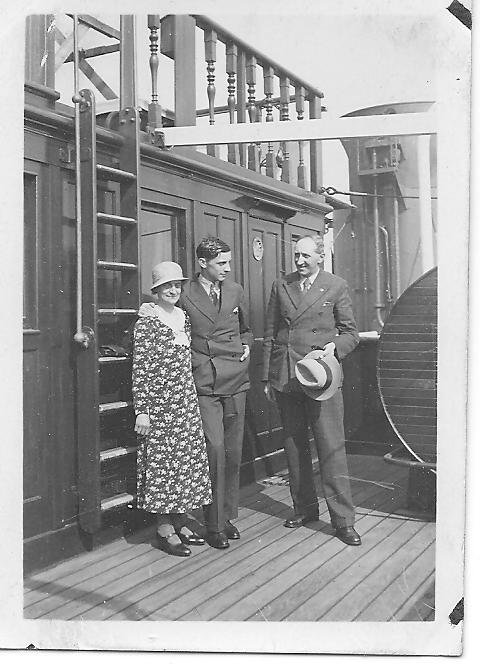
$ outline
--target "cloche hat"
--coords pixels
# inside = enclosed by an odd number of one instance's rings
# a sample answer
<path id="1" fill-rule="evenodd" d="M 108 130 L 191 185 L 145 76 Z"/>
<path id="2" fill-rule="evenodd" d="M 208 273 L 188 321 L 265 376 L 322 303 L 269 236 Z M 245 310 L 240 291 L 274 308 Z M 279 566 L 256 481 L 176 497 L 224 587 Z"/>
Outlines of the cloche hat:
<path id="1" fill-rule="evenodd" d="M 323 401 L 328 399 L 334 395 L 341 386 L 343 378 L 341 366 L 335 356 L 320 350 L 314 350 L 306 355 L 303 359 L 298 362 L 295 367 L 295 372 L 297 379 L 305 393 L 312 398 L 318 401 Z"/>
<path id="2" fill-rule="evenodd" d="M 187 280 L 188 278 L 184 277 L 182 269 L 179 264 L 171 261 L 163 261 L 156 265 L 152 270 L 152 282 L 151 291 L 163 284 L 170 282 Z"/>

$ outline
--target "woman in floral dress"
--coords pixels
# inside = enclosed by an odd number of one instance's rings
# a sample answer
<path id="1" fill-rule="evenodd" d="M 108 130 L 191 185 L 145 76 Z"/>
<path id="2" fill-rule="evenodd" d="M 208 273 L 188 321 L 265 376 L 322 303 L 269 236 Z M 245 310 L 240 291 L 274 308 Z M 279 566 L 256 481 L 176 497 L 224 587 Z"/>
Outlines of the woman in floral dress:
<path id="1" fill-rule="evenodd" d="M 173 262 L 162 262 L 152 270 L 152 292 L 155 296 L 155 302 L 142 304 L 135 328 L 132 385 L 136 420 L 135 429 L 141 440 L 137 460 L 137 506 L 157 515 L 157 538 L 160 548 L 173 555 L 188 556 L 191 552 L 187 545 L 201 545 L 205 541 L 187 527 L 186 511 L 211 503 L 211 488 L 205 442 L 191 367 L 189 318 L 175 305 L 180 298 L 183 276 L 181 267 Z"/>

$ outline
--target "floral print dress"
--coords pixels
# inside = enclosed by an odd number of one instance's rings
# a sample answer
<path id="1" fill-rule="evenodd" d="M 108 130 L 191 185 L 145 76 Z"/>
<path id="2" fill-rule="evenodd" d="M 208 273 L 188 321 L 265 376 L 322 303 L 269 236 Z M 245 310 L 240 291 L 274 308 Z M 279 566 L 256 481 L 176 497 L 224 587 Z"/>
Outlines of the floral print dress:
<path id="1" fill-rule="evenodd" d="M 176 344 L 173 330 L 153 314 L 142 316 L 142 310 L 135 326 L 132 384 L 135 413 L 147 413 L 150 418 L 150 433 L 142 438 L 137 455 L 137 506 L 152 513 L 184 512 L 211 502 L 211 487 L 206 449 L 197 396 L 192 375 L 190 346 Z M 186 316 L 185 331 L 190 338 L 191 329 L 188 316 Z"/>

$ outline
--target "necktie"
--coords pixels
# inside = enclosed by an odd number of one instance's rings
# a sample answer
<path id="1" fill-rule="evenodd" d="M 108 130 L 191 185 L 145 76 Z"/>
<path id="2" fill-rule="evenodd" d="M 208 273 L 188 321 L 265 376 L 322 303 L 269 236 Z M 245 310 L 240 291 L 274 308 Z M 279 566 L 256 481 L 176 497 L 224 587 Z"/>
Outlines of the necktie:
<path id="1" fill-rule="evenodd" d="M 311 286 L 311 284 L 310 280 L 308 277 L 304 280 L 303 289 L 303 293 L 307 293 Z"/>
<path id="2" fill-rule="evenodd" d="M 213 283 L 210 288 L 209 296 L 214 306 L 218 308 L 218 306 L 219 300 L 218 295 L 214 288 L 214 287 Z"/>

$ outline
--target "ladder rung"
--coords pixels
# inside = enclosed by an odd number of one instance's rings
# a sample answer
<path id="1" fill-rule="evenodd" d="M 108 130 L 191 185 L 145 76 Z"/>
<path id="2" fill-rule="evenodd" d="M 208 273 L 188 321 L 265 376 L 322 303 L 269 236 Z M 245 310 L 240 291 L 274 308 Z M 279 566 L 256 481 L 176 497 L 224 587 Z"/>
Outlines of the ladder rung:
<path id="1" fill-rule="evenodd" d="M 113 412 L 121 410 L 132 407 L 133 405 L 132 401 L 118 401 L 114 402 L 99 404 L 99 413 L 102 414 Z"/>
<path id="2" fill-rule="evenodd" d="M 134 496 L 130 494 L 126 493 L 122 493 L 105 499 L 101 501 L 101 508 L 102 512 L 125 505 L 134 501 Z"/>
<path id="3" fill-rule="evenodd" d="M 98 314 L 101 315 L 135 315 L 138 313 L 137 309 L 128 309 L 105 308 L 97 310 Z"/>
<path id="4" fill-rule="evenodd" d="M 136 174 L 116 168 L 100 164 L 97 164 L 97 172 L 109 177 L 111 179 L 117 181 L 130 181 L 136 179 Z"/>
<path id="5" fill-rule="evenodd" d="M 102 269 L 118 271 L 126 271 L 137 270 L 138 266 L 136 264 L 110 261 L 98 260 L 97 263 L 97 267 Z"/>
<path id="6" fill-rule="evenodd" d="M 131 357 L 127 356 L 120 356 L 116 357 L 114 356 L 110 357 L 106 356 L 101 356 L 103 357 L 99 357 L 98 361 L 103 364 L 108 363 L 114 363 L 131 361 Z"/>
<path id="7" fill-rule="evenodd" d="M 138 448 L 137 446 L 124 446 L 105 450 L 100 452 L 100 461 L 105 462 L 109 460 L 125 456 L 126 455 L 132 454 L 137 452 Z"/>
<path id="8" fill-rule="evenodd" d="M 99 222 L 101 222 L 116 225 L 134 225 L 137 223 L 135 218 L 125 217 L 117 215 L 107 214 L 109 213 L 97 212 L 97 218 Z"/>

